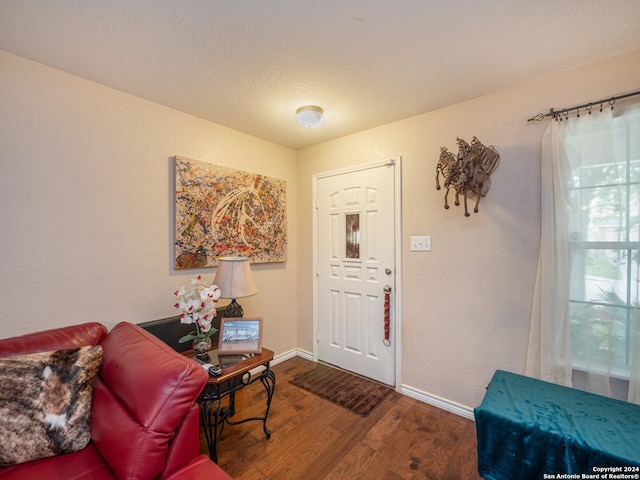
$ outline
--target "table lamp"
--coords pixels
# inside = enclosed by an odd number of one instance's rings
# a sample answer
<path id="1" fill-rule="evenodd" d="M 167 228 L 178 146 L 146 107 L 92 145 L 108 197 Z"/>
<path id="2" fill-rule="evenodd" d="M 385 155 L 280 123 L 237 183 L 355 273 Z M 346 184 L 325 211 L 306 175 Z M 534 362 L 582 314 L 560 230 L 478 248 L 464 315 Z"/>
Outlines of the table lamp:
<path id="1" fill-rule="evenodd" d="M 236 256 L 234 257 L 221 257 L 217 259 L 218 263 L 214 284 L 220 288 L 221 292 L 221 298 L 232 299 L 231 303 L 225 307 L 225 317 L 243 317 L 243 308 L 237 302 L 235 299 L 255 295 L 258 291 L 251 274 L 249 257 L 244 257 Z"/>

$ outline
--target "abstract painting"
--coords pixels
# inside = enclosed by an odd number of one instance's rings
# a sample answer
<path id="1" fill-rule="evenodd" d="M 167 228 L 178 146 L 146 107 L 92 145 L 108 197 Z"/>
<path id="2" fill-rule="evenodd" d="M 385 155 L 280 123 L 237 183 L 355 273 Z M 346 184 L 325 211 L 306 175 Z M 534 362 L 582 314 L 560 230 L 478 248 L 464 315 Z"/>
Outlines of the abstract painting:
<path id="1" fill-rule="evenodd" d="M 252 263 L 286 262 L 287 248 L 286 196 L 286 181 L 177 156 L 175 156 L 175 270 L 217 266 L 217 256 L 246 256 L 251 258 Z"/>

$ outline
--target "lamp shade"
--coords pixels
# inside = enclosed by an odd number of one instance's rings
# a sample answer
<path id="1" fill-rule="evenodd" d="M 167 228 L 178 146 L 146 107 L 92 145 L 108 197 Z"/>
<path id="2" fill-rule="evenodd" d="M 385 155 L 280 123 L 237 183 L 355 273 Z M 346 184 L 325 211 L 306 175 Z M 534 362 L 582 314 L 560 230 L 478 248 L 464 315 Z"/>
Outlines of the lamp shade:
<path id="1" fill-rule="evenodd" d="M 320 107 L 314 106 L 305 106 L 299 108 L 296 113 L 296 117 L 299 124 L 305 127 L 310 128 L 314 128 L 319 126 L 323 121 L 323 111 Z"/>
<path id="2" fill-rule="evenodd" d="M 240 298 L 255 295 L 258 291 L 251 274 L 249 257 L 221 257 L 217 259 L 218 264 L 214 283 L 221 289 L 221 298 L 232 299 Z"/>

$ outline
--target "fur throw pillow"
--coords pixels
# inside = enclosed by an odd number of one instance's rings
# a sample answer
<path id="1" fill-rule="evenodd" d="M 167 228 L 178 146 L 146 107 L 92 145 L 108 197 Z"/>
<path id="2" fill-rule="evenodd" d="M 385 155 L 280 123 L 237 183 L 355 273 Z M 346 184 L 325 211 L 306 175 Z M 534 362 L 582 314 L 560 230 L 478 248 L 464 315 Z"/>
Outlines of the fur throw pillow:
<path id="1" fill-rule="evenodd" d="M 0 466 L 6 466 L 80 450 L 86 446 L 90 439 L 91 409 L 93 383 L 102 361 L 102 348 L 100 345 L 0 358 Z"/>

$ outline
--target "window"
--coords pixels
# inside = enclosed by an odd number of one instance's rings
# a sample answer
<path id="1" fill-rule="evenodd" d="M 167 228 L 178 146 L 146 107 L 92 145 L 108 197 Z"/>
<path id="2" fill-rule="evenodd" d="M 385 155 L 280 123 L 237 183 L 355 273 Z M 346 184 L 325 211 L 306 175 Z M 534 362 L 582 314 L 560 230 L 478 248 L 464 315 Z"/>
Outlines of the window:
<path id="1" fill-rule="evenodd" d="M 638 316 L 640 270 L 639 247 L 640 235 L 640 122 L 633 124 L 614 124 L 614 128 L 577 129 L 566 133 L 564 146 L 572 172 L 572 184 L 568 189 L 569 208 L 567 212 L 570 262 L 570 321 L 573 359 L 574 368 L 608 372 L 614 377 L 629 378 L 632 359 L 634 331 Z"/>

